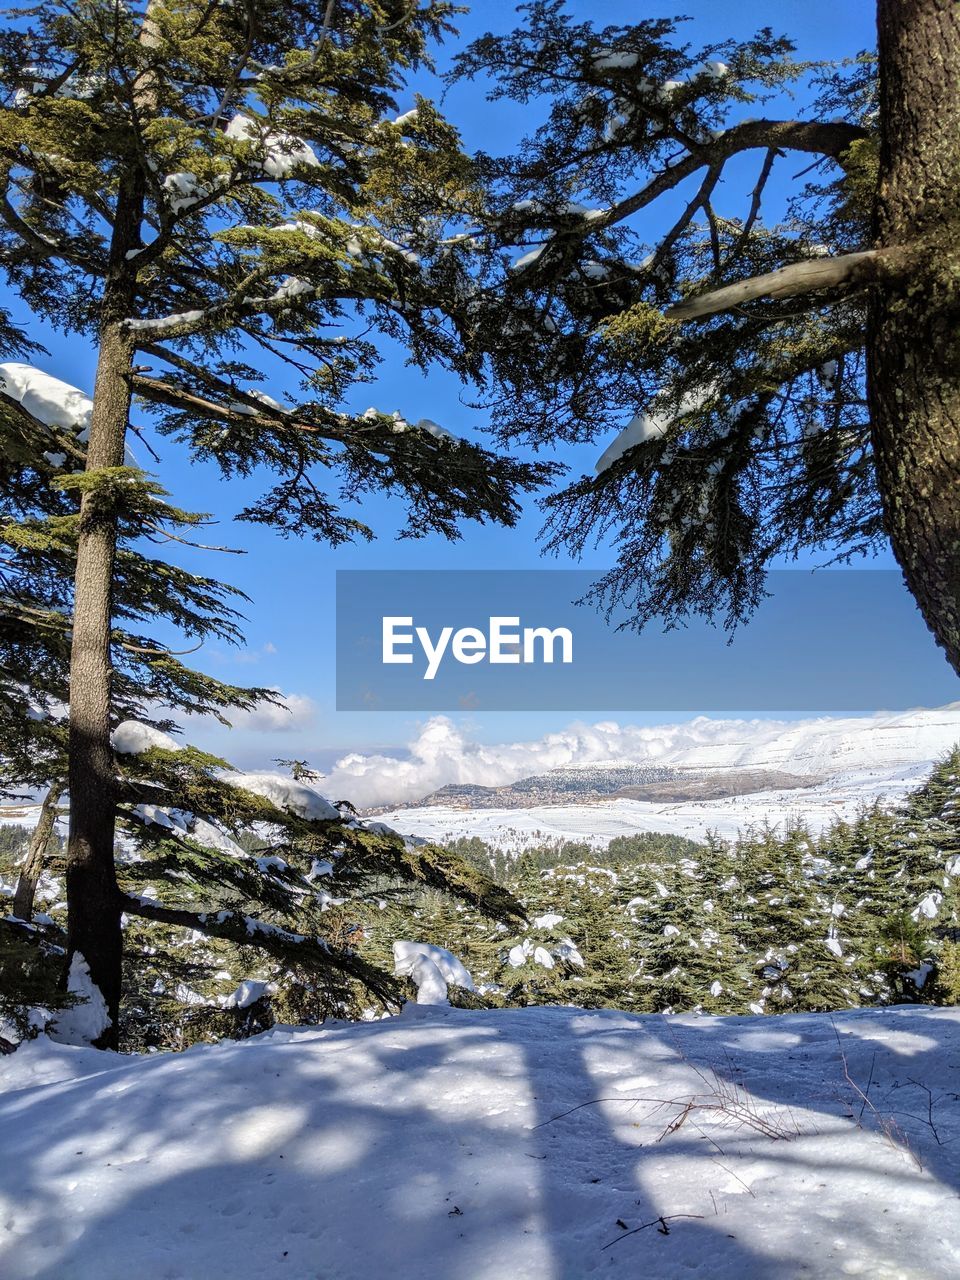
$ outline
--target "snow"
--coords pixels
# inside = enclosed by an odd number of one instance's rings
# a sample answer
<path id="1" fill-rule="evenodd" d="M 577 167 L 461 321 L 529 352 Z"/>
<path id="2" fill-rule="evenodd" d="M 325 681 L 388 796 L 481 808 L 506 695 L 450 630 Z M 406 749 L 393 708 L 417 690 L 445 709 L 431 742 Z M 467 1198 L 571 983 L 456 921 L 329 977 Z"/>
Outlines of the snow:
<path id="1" fill-rule="evenodd" d="M 244 393 L 271 409 L 284 413 L 291 413 L 290 409 L 260 389 L 249 389 Z M 242 402 L 232 402 L 227 406 L 232 412 L 243 415 L 253 416 L 257 414 L 257 409 L 252 406 Z"/>
<path id="2" fill-rule="evenodd" d="M 187 835 L 187 824 L 177 810 L 169 810 L 161 806 L 149 803 L 140 803 L 132 809 L 133 815 L 146 824 L 156 825 L 172 831 L 179 835 Z"/>
<path id="3" fill-rule="evenodd" d="M 624 430 L 620 432 L 600 457 L 595 466 L 596 473 L 600 474 L 607 470 L 629 450 L 640 444 L 662 437 L 669 426 L 669 420 L 643 413 L 634 416 Z"/>
<path id="4" fill-rule="evenodd" d="M 212 848 L 229 856 L 244 860 L 248 860 L 250 856 L 234 839 L 212 823 L 200 817 L 193 817 L 189 824 L 189 836 L 198 843 L 208 848 Z M 266 860 L 256 859 L 258 863 Z"/>
<path id="5" fill-rule="evenodd" d="M 539 258 L 547 245 L 542 245 L 534 248 L 525 253 L 518 258 L 510 265 L 510 269 L 517 271 L 522 270 L 534 264 Z"/>
<path id="6" fill-rule="evenodd" d="M 415 107 L 397 116 L 392 122 L 393 125 L 399 127 L 411 123 L 417 119 L 418 115 L 418 108 Z"/>
<path id="7" fill-rule="evenodd" d="M 559 1007 L 482 1012 L 408 1005 L 400 1018 L 312 1028 L 279 1028 L 244 1042 L 132 1058 L 34 1040 L 1 1061 L 0 1269 L 6 1280 L 161 1280 L 222 1275 L 227 1257 L 232 1280 L 391 1277 L 396 1280 L 435 1276 L 461 1280 L 552 1280 L 588 1276 L 771 1280 L 782 1277 L 948 1280 L 960 1272 L 960 1110 L 952 1099 L 960 1041 L 960 1010 L 922 1007 L 769 1017 L 642 1016 Z M 851 1082 L 870 1092 L 866 1108 Z"/>
<path id="8" fill-rule="evenodd" d="M 598 70 L 613 70 L 628 69 L 636 66 L 640 59 L 640 54 L 633 52 L 622 52 L 606 51 L 593 58 L 593 66 Z"/>
<path id="9" fill-rule="evenodd" d="M 272 984 L 265 981 L 250 979 L 244 979 L 239 985 L 234 992 L 222 999 L 222 1008 L 230 1008 L 245 1009 L 269 993 Z"/>
<path id="10" fill-rule="evenodd" d="M 320 821 L 337 821 L 341 818 L 338 810 L 328 801 L 311 787 L 279 774 L 260 772 L 234 772 L 221 775 L 222 781 L 230 785 L 244 789 L 262 797 L 277 807 L 309 820 Z"/>
<path id="11" fill-rule="evenodd" d="M 85 443 L 88 439 L 93 403 L 86 394 L 74 386 L 23 362 L 0 363 L 0 392 L 21 406 L 29 414 L 44 425 L 75 433 L 78 443 Z M 62 465 L 65 457 L 61 454 L 46 454 L 47 459 L 54 465 Z M 125 448 L 124 465 L 136 466 L 136 460 L 129 448 Z"/>
<path id="12" fill-rule="evenodd" d="M 44 424 L 76 432 L 88 428 L 93 402 L 79 389 L 25 363 L 12 362 L 0 364 L 0 390 L 9 398 L 20 404 L 27 412 Z"/>
<path id="13" fill-rule="evenodd" d="M 176 172 L 166 176 L 163 181 L 163 188 L 166 193 L 166 202 L 173 213 L 178 213 L 191 207 L 211 194 L 209 189 L 200 183 L 196 175 L 188 172 Z"/>
<path id="14" fill-rule="evenodd" d="M 938 891 L 933 891 L 925 896 L 911 914 L 916 921 L 921 917 L 930 920 L 936 919 L 942 902 L 943 895 Z"/>
<path id="15" fill-rule="evenodd" d="M 662 409 L 638 413 L 610 444 L 595 464 L 595 472 L 600 475 L 607 470 L 629 450 L 638 445 L 664 436 L 675 420 L 700 409 L 714 392 L 712 387 L 696 389 L 683 395 L 675 412 L 669 413 Z M 663 396 L 654 399 L 654 407 L 658 401 L 663 405 Z"/>
<path id="16" fill-rule="evenodd" d="M 243 141 L 254 141 L 263 152 L 262 168 L 265 175 L 276 180 L 288 177 L 299 168 L 319 166 L 319 160 L 312 148 L 304 140 L 279 130 L 273 130 L 265 127 L 265 122 L 252 119 L 245 115 L 237 114 L 229 121 L 224 132 L 228 138 Z"/>
<path id="17" fill-rule="evenodd" d="M 533 927 L 548 930 L 553 928 L 563 920 L 563 916 L 556 913 L 547 913 L 532 920 Z"/>
<path id="18" fill-rule="evenodd" d="M 439 440 L 447 440 L 454 441 L 459 443 L 460 438 L 456 436 L 445 428 L 428 418 L 421 418 L 414 424 L 415 430 L 421 431 Z"/>
<path id="19" fill-rule="evenodd" d="M 394 969 L 395 976 L 410 976 L 418 987 L 418 1003 L 447 1003 L 447 983 L 453 983 L 471 991 L 475 990 L 472 976 L 460 960 L 449 951 L 437 945 L 398 940 L 393 943 Z"/>
<path id="20" fill-rule="evenodd" d="M 585 963 L 579 950 L 570 938 L 564 938 L 557 949 L 556 954 L 569 963 L 579 968 L 585 968 Z"/>
<path id="21" fill-rule="evenodd" d="M 92 980 L 88 963 L 80 951 L 75 951 L 72 957 L 67 982 L 67 991 L 77 998 L 77 1003 L 60 1013 L 51 1027 L 51 1036 L 61 1044 L 79 1046 L 90 1045 L 112 1024 L 102 993 Z"/>
<path id="22" fill-rule="evenodd" d="M 317 287 L 309 282 L 297 277 L 289 276 L 284 278 L 280 285 L 272 296 L 272 300 L 279 300 L 296 297 L 302 295 L 315 293 Z"/>
<path id="23" fill-rule="evenodd" d="M 117 725 L 111 736 L 111 741 L 115 751 L 121 754 L 139 754 L 154 749 L 173 751 L 180 750 L 179 744 L 169 735 L 150 725 L 138 721 L 128 720 Z"/>
<path id="24" fill-rule="evenodd" d="M 835 819 L 853 820 L 863 804 L 879 800 L 894 802 L 922 783 L 931 766 L 927 765 L 855 770 L 793 790 L 771 790 L 713 800 L 666 803 L 616 799 L 580 804 L 472 809 L 439 805 L 397 810 L 383 815 L 409 835 L 440 843 L 466 836 L 477 836 L 495 848 L 517 850 L 568 839 L 604 848 L 612 838 L 648 831 L 664 832 L 702 840 L 709 830 L 729 839 L 747 827 L 767 823 L 780 830 L 801 819 L 815 832 L 830 826 Z"/>
<path id="25" fill-rule="evenodd" d="M 201 310 L 195 309 L 180 313 L 173 313 L 160 317 L 141 319 L 129 319 L 125 322 L 127 327 L 132 331 L 141 332 L 158 332 L 162 333 L 183 324 L 193 325 L 201 321 L 205 313 Z"/>

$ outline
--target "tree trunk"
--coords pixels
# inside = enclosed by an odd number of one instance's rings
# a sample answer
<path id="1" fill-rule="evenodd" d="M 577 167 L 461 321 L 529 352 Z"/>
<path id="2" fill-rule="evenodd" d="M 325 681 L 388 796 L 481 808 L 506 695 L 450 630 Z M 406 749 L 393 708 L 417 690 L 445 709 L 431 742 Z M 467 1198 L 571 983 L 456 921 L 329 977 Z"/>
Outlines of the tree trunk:
<path id="1" fill-rule="evenodd" d="M 112 592 L 116 560 L 117 512 L 94 490 L 82 494 L 76 568 L 70 678 L 69 774 L 70 822 L 67 859 L 68 941 L 64 975 L 67 981 L 74 954 L 81 953 L 105 1002 L 111 1023 L 94 1043 L 97 1048 L 117 1048 L 122 969 L 122 908 L 114 861 L 116 786 L 115 764 L 110 740 Z M 119 184 L 114 215 L 109 267 L 101 305 L 99 354 L 86 459 L 86 473 L 122 465 L 132 396 L 130 374 L 136 344 L 124 321 L 131 316 L 137 297 L 136 268 L 129 255 L 141 246 L 145 188 L 142 158 L 132 132 L 127 168 Z M 132 100 L 142 120 L 155 112 L 154 80 L 149 70 L 142 71 Z M 140 46 L 147 51 L 157 44 L 150 0 L 139 33 Z"/>
<path id="2" fill-rule="evenodd" d="M 112 1023 L 95 1042 L 99 1048 L 116 1048 L 121 984 L 122 944 L 120 894 L 115 876 L 114 853 L 116 788 L 114 759 L 110 738 L 112 592 L 116 545 L 116 517 L 95 490 L 82 494 L 77 554 L 70 676 L 69 775 L 70 817 L 66 880 L 68 911 L 67 973 L 75 953 L 81 953 L 104 1000 Z M 102 331 L 86 465 L 87 472 L 122 465 L 130 404 L 129 372 L 133 348 L 116 322 Z"/>
<path id="3" fill-rule="evenodd" d="M 31 838 L 26 858 L 20 872 L 13 902 L 13 916 L 28 922 L 32 921 L 36 889 L 44 864 L 46 849 L 53 831 L 57 815 L 57 806 L 62 789 L 60 783 L 55 783 L 50 788 L 42 803 L 37 825 Z"/>
<path id="4" fill-rule="evenodd" d="M 960 258 L 960 224 L 957 217 L 960 186 L 960 6 L 953 0 L 878 0 L 881 144 L 875 232 L 878 247 L 922 239 L 932 247 L 926 260 L 907 282 L 877 289 L 868 322 L 868 389 L 875 457 L 887 532 L 907 583 L 926 622 L 960 675 L 960 296 L 955 269 Z"/>

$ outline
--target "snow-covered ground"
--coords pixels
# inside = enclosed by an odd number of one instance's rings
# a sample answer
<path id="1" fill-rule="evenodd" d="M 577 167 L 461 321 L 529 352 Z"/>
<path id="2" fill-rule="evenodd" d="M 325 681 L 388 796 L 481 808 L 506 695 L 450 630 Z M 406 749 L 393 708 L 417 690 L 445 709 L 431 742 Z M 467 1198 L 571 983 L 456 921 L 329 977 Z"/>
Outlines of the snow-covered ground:
<path id="1" fill-rule="evenodd" d="M 652 740 L 637 743 L 632 754 L 609 763 L 658 764 L 702 771 L 740 769 L 777 769 L 813 779 L 810 787 L 760 792 L 721 799 L 666 804 L 620 799 L 584 804 L 496 809 L 470 809 L 439 806 L 400 809 L 379 815 L 384 822 L 408 834 L 439 841 L 475 834 L 497 848 L 518 849 L 569 838 L 603 847 L 612 837 L 646 831 L 669 832 L 700 840 L 709 829 L 731 837 L 748 825 L 766 822 L 779 826 L 800 817 L 817 831 L 838 818 L 852 818 L 862 805 L 881 799 L 894 803 L 923 781 L 932 765 L 960 741 L 960 703 L 940 708 L 858 718 L 824 718 L 796 723 L 695 721 L 688 725 L 643 730 Z"/>
<path id="2" fill-rule="evenodd" d="M 554 1008 L 479 1013 L 411 1005 L 399 1017 L 371 1023 L 277 1030 L 253 1040 L 137 1059 L 37 1042 L 0 1061 L 0 1273 L 8 1280 L 182 1280 L 229 1275 L 234 1280 L 363 1280 L 389 1275 L 394 1280 L 567 1280 L 594 1275 L 745 1280 L 861 1276 L 876 1280 L 946 1280 L 960 1274 L 960 1011 L 923 1007 L 767 1018 L 645 1017 Z"/>
<path id="3" fill-rule="evenodd" d="M 729 838 L 749 825 L 766 822 L 782 827 L 793 819 L 802 819 L 816 832 L 838 818 L 852 818 L 863 804 L 880 798 L 892 803 L 922 782 L 930 769 L 927 764 L 843 774 L 810 788 L 768 791 L 721 799 L 667 804 L 618 799 L 587 804 L 500 809 L 467 809 L 438 806 L 400 810 L 380 815 L 381 820 L 404 833 L 440 842 L 466 836 L 478 836 L 493 847 L 514 850 L 567 839 L 604 847 L 612 838 L 647 831 L 667 832 L 701 840 L 711 830 Z"/>

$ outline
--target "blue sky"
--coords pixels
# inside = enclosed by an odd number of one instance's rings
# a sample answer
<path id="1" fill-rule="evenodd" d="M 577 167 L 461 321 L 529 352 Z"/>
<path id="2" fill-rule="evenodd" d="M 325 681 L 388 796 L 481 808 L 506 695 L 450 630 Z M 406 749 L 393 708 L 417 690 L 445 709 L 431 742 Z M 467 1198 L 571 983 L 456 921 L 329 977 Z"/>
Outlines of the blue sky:
<path id="1" fill-rule="evenodd" d="M 523 568 L 568 567 L 568 563 L 542 559 L 536 536 L 541 520 L 532 500 L 515 531 L 465 525 L 463 541 L 450 545 L 435 537 L 417 541 L 395 541 L 401 513 L 397 504 L 379 497 L 364 501 L 363 516 L 380 534 L 376 542 L 333 551 L 311 542 L 282 541 L 269 531 L 231 522 L 232 513 L 244 506 L 243 486 L 225 487 L 212 470 L 186 466 L 178 449 L 150 436 L 162 459 L 156 469 L 180 505 L 210 512 L 222 522 L 215 539 L 243 548 L 246 556 L 204 558 L 203 572 L 222 574 L 249 594 L 247 648 L 236 653 L 211 646 L 195 660 L 218 676 L 278 687 L 298 697 L 284 733 L 267 717 L 239 727 L 233 735 L 191 731 L 191 736 L 247 765 L 277 756 L 306 755 L 323 766 L 340 749 L 403 744 L 415 736 L 418 717 L 400 713 L 337 713 L 334 709 L 334 574 L 336 569 Z M 863 0 L 807 0 L 803 3 L 691 0 L 677 6 L 691 17 L 686 36 L 693 43 L 746 37 L 767 23 L 793 37 L 801 57 L 844 57 L 873 45 L 872 5 Z M 358 390 L 353 408 L 399 409 L 407 418 L 431 417 L 458 434 L 471 435 L 484 419 L 465 404 L 470 392 L 437 369 L 426 379 L 404 367 L 401 351 L 394 351 L 380 368 L 375 384 Z M 505 150 L 537 121 L 513 103 L 486 103 L 481 86 L 466 83 L 449 92 L 443 110 L 462 132 L 466 146 Z M 573 717 L 562 712 L 476 714 L 463 722 L 472 739 L 493 742 L 535 737 L 563 726 Z M 92 383 L 93 353 L 77 340 L 31 326 L 52 354 L 36 362 L 53 374 L 88 390 Z M 621 0 L 572 0 L 570 10 L 601 25 L 669 14 L 674 5 Z M 459 21 L 464 38 L 514 26 L 514 5 L 488 0 Z M 742 212 L 752 179 L 752 170 L 731 177 L 719 200 L 732 213 Z M 399 101 L 401 111 L 412 104 L 414 89 L 434 97 L 442 91 L 435 78 L 423 72 Z M 575 472 L 590 469 L 602 445 L 564 451 Z M 630 713 L 630 723 L 662 722 L 670 716 Z M 20 321 L 26 317 L 18 300 L 0 298 Z M 600 550 L 585 567 L 603 567 L 608 559 Z M 452 42 L 439 58 L 441 69 L 458 42 Z M 626 417 L 612 416 L 610 435 Z"/>

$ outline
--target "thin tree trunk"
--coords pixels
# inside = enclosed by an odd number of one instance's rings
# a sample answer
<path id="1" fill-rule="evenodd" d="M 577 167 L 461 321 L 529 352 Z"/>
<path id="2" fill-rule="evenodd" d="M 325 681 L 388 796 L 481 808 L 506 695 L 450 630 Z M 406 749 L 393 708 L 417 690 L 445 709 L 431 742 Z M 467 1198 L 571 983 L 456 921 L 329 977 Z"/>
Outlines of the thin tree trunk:
<path id="1" fill-rule="evenodd" d="M 36 889 L 44 864 L 46 850 L 53 831 L 57 815 L 57 807 L 62 789 L 60 783 L 54 783 L 48 791 L 42 803 L 39 817 L 30 842 L 25 860 L 20 872 L 13 902 L 13 916 L 30 923 L 33 917 Z"/>
<path id="2" fill-rule="evenodd" d="M 910 281 L 876 291 L 868 324 L 868 389 L 875 455 L 887 533 L 907 583 L 926 622 L 956 671 L 960 674 L 960 308 L 954 272 L 960 255 L 960 229 L 957 218 L 960 183 L 960 5 L 953 0 L 878 0 L 881 146 L 875 227 L 878 247 L 925 238 L 936 247 Z"/>

